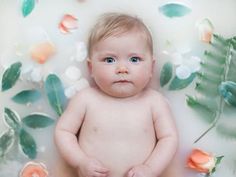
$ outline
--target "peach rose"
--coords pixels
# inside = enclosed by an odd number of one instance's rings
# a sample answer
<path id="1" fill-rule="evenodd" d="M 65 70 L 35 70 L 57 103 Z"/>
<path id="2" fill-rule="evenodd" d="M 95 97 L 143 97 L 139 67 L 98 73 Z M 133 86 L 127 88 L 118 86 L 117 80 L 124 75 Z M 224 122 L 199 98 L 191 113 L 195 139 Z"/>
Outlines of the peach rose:
<path id="1" fill-rule="evenodd" d="M 214 168 L 215 168 L 217 160 L 217 158 L 213 156 L 213 155 L 203 151 L 199 149 L 194 149 L 191 153 L 189 157 L 188 156 L 187 165 L 188 167 L 195 170 L 199 172 L 206 173 L 211 173 Z"/>
<path id="2" fill-rule="evenodd" d="M 48 172 L 45 165 L 41 163 L 32 162 L 28 162 L 28 164 L 27 162 L 21 171 L 19 177 L 48 177 Z"/>

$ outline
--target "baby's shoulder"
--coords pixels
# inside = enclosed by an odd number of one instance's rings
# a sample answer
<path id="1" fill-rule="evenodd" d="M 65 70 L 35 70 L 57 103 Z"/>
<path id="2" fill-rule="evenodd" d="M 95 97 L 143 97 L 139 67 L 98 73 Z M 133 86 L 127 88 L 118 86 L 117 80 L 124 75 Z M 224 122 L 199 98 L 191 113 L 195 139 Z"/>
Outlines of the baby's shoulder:
<path id="1" fill-rule="evenodd" d="M 149 89 L 148 92 L 148 99 L 151 100 L 151 103 L 156 104 L 160 103 L 167 102 L 167 98 L 164 97 L 163 94 L 162 94 L 158 91 L 153 89 Z"/>
<path id="2" fill-rule="evenodd" d="M 92 96 L 93 98 L 94 93 L 94 89 L 92 87 L 88 87 L 86 88 L 85 88 L 76 93 L 73 98 L 75 100 L 84 100 L 82 101 L 89 100 Z"/>

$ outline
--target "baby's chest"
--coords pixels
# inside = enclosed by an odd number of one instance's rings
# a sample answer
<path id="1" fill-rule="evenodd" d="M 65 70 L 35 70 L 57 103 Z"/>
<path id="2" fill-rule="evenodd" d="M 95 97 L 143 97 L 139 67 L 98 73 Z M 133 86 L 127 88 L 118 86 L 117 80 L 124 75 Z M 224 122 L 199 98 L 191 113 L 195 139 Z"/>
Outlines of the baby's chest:
<path id="1" fill-rule="evenodd" d="M 118 131 L 138 133 L 139 132 L 148 131 L 153 128 L 153 123 L 152 114 L 149 108 L 145 107 L 131 107 L 133 106 L 127 107 L 119 107 L 121 108 L 116 107 L 112 108 L 111 106 L 108 108 L 104 108 L 106 107 L 99 109 L 94 108 L 93 110 L 89 110 L 87 111 L 84 123 L 86 124 L 86 127 L 92 130 L 100 131 L 104 133 L 106 133 Z"/>

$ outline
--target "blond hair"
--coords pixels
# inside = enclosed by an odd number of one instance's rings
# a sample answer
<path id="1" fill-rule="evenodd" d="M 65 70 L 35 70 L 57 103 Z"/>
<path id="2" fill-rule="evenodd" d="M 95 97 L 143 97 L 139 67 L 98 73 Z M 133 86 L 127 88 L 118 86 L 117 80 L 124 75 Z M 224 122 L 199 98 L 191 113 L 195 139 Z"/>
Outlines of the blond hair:
<path id="1" fill-rule="evenodd" d="M 94 45 L 98 43 L 98 42 L 107 38 L 111 36 L 117 36 L 126 32 L 128 32 L 134 30 L 143 33 L 146 38 L 147 43 L 151 53 L 153 53 L 153 43 L 150 31 L 148 29 L 146 26 L 139 18 L 125 14 L 117 13 L 106 13 L 100 17 L 98 21 L 92 29 L 89 37 L 88 44 L 88 56 L 91 57 L 91 53 Z"/>

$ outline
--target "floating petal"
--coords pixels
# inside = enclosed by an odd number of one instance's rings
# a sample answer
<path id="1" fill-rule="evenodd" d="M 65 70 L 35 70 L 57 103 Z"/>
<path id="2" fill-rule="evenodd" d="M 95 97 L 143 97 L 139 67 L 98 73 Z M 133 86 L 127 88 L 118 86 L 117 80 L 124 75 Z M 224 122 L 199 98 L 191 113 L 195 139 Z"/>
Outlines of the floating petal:
<path id="1" fill-rule="evenodd" d="M 70 32 L 70 31 L 78 28 L 78 22 L 77 18 L 69 14 L 65 14 L 62 19 L 60 23 L 59 24 L 59 28 L 61 32 L 65 34 Z"/>
<path id="2" fill-rule="evenodd" d="M 76 55 L 75 60 L 79 62 L 81 62 L 86 59 L 87 53 L 87 48 L 85 43 L 83 42 L 78 42 L 76 45 Z"/>
<path id="3" fill-rule="evenodd" d="M 50 57 L 55 53 L 55 48 L 53 44 L 49 42 L 42 42 L 44 43 L 40 43 L 36 45 L 31 48 L 31 55 L 32 59 L 41 64 L 44 64 L 48 59 Z"/>
<path id="4" fill-rule="evenodd" d="M 20 173 L 20 177 L 48 177 L 48 171 L 46 167 L 43 163 L 29 162 L 23 167 L 23 168 Z"/>
<path id="5" fill-rule="evenodd" d="M 74 81 L 78 80 L 81 76 L 81 72 L 78 68 L 74 66 L 71 66 L 67 68 L 65 72 L 65 74 L 67 77 L 69 79 L 73 81 Z"/>
<path id="6" fill-rule="evenodd" d="M 209 19 L 203 19 L 202 21 L 197 23 L 196 25 L 198 29 L 199 35 L 199 39 L 204 42 L 208 43 L 211 42 L 213 36 L 213 32 L 214 28 L 212 24 Z"/>
<path id="7" fill-rule="evenodd" d="M 180 65 L 180 66 L 176 68 L 176 76 L 180 79 L 187 79 L 191 74 L 191 70 L 189 69 L 190 68 L 184 65 Z"/>

